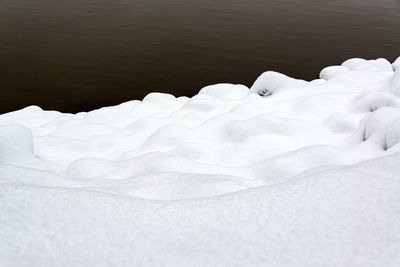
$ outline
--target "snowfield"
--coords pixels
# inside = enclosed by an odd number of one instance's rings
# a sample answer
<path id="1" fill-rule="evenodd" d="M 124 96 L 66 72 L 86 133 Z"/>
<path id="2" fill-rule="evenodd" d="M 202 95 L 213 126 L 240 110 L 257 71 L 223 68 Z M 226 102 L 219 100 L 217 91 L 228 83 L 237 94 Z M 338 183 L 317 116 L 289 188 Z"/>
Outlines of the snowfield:
<path id="1" fill-rule="evenodd" d="M 400 58 L 392 64 L 385 59 L 369 60 L 351 59 L 338 66 L 330 66 L 321 71 L 320 78 L 310 82 L 291 78 L 275 72 L 264 72 L 250 89 L 243 85 L 221 84 L 205 87 L 193 98 L 156 93 L 149 94 L 141 101 L 133 101 L 84 113 L 70 114 L 43 110 L 36 106 L 0 115 L 0 266 L 7 266 L 248 266 L 293 266 L 400 267 Z"/>

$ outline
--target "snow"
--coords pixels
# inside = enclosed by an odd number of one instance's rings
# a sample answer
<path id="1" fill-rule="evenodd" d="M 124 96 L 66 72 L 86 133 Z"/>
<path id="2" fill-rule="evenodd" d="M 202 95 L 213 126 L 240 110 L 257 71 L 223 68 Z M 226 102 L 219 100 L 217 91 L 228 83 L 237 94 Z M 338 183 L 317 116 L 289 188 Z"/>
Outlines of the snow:
<path id="1" fill-rule="evenodd" d="M 400 57 L 398 57 L 392 65 L 395 72 L 396 71 L 400 68 Z"/>
<path id="2" fill-rule="evenodd" d="M 152 92 L 141 101 L 135 100 L 85 113 L 71 114 L 43 110 L 36 106 L 0 115 L 0 266 L 356 266 L 400 266 L 400 79 L 399 58 L 392 64 L 385 59 L 370 60 L 351 59 L 338 66 L 331 66 L 321 70 L 320 79 L 308 82 L 270 71 L 263 73 L 250 89 L 243 85 L 222 84 L 207 86 L 192 98 Z"/>

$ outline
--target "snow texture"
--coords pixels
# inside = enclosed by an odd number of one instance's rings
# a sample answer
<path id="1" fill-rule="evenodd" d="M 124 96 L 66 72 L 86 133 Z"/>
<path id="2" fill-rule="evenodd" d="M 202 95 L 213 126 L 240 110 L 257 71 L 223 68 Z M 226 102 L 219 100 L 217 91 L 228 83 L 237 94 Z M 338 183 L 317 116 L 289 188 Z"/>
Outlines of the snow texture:
<path id="1" fill-rule="evenodd" d="M 205 87 L 195 97 L 175 97 L 169 94 L 151 93 L 141 101 L 133 101 L 84 113 L 70 114 L 43 110 L 36 106 L 0 115 L 0 266 L 255 266 L 400 266 L 400 58 L 392 64 L 385 59 L 370 60 L 351 59 L 338 66 L 331 66 L 322 70 L 319 79 L 310 82 L 296 79 L 271 71 L 262 74 L 250 89 L 243 85 L 221 84 Z"/>

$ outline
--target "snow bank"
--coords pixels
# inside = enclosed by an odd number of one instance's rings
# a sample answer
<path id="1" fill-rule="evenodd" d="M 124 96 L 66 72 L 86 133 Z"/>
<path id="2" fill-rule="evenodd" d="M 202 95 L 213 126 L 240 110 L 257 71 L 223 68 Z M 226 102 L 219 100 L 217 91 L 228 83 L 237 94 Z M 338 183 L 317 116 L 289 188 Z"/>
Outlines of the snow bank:
<path id="1" fill-rule="evenodd" d="M 351 59 L 338 66 L 331 66 L 322 70 L 319 79 L 310 82 L 294 79 L 275 72 L 267 72 L 261 75 L 250 89 L 242 85 L 221 84 L 205 87 L 196 96 L 189 98 L 157 93 L 150 94 L 141 101 L 132 101 L 86 113 L 68 114 L 44 110 L 34 106 L 0 116 L 0 265 L 5 266 L 307 266 L 400 266 L 400 104 L 400 84 L 399 59 L 392 64 L 384 59 L 371 60 Z"/>

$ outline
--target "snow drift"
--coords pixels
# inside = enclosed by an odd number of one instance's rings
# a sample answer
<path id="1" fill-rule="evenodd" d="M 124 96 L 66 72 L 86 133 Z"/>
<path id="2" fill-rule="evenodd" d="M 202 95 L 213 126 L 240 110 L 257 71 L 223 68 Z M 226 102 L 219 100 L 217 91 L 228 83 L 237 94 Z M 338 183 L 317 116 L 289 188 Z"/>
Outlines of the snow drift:
<path id="1" fill-rule="evenodd" d="M 141 101 L 133 101 L 84 113 L 70 114 L 43 110 L 36 106 L 0 115 L 0 264 L 4 266 L 400 266 L 400 76 L 399 59 L 392 64 L 384 59 L 371 60 L 351 59 L 338 66 L 330 66 L 321 71 L 320 78 L 310 82 L 294 79 L 275 72 L 267 72 L 261 75 L 250 89 L 242 85 L 221 84 L 205 87 L 196 96 L 189 98 L 157 93 L 150 94 Z"/>

